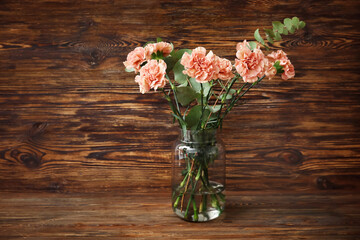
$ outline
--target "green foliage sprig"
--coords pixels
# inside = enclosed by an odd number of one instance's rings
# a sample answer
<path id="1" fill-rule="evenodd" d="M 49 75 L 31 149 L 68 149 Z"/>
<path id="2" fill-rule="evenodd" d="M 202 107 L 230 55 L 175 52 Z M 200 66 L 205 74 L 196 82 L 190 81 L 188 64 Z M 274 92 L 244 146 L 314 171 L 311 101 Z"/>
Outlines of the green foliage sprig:
<path id="1" fill-rule="evenodd" d="M 272 44 L 276 41 L 280 41 L 282 39 L 281 35 L 285 35 L 292 34 L 297 30 L 304 28 L 307 24 L 303 21 L 300 21 L 298 17 L 293 17 L 292 19 L 288 18 L 283 19 L 283 23 L 279 21 L 273 21 L 272 24 L 273 28 L 271 29 L 262 29 L 264 30 L 267 41 Z M 269 47 L 265 42 L 260 33 L 259 29 L 256 29 L 255 33 L 254 31 L 254 36 L 257 42 L 258 42 L 262 45 L 263 45 L 268 51 Z M 256 46 L 255 42 L 250 44 L 251 47 Z"/>

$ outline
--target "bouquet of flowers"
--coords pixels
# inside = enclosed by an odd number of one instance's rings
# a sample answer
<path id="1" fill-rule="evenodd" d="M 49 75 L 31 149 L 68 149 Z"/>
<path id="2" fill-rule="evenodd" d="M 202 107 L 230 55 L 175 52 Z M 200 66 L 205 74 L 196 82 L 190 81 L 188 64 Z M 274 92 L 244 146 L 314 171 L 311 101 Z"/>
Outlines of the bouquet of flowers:
<path id="1" fill-rule="evenodd" d="M 159 38 L 154 42 L 147 42 L 144 47 L 138 47 L 128 54 L 127 59 L 124 63 L 127 72 L 136 72 L 135 82 L 139 84 L 140 92 L 144 94 L 152 89 L 163 93 L 164 97 L 169 103 L 173 120 L 177 121 L 184 135 L 189 131 L 197 133 L 203 133 L 210 129 L 216 129 L 221 128 L 225 117 L 249 90 L 265 78 L 271 79 L 278 74 L 285 80 L 295 77 L 294 67 L 284 51 L 278 50 L 265 54 L 261 48 L 269 49 L 269 44 L 282 39 L 281 35 L 293 34 L 297 29 L 305 28 L 305 23 L 295 17 L 284 19 L 283 23 L 278 21 L 272 22 L 272 29 L 264 29 L 267 40 L 266 44 L 260 33 L 259 29 L 255 30 L 254 36 L 257 42 L 244 40 L 236 45 L 236 56 L 234 64 L 229 60 L 218 56 L 202 47 L 198 47 L 194 49 L 183 49 L 175 50 L 172 43 L 164 42 Z M 185 168 L 182 172 L 182 181 L 178 183 L 180 189 L 173 197 L 173 207 L 177 208 L 181 203 L 180 211 L 186 220 L 198 221 L 200 210 L 204 210 L 207 206 L 202 206 L 203 201 L 198 204 L 194 200 L 197 189 L 206 188 L 211 192 L 211 185 L 206 171 L 213 159 L 205 159 L 197 155 L 185 154 Z M 217 208 L 221 213 L 224 196 L 221 192 L 213 194 L 211 201 L 212 207 Z M 192 218 L 188 218 L 189 209 L 192 208 Z M 185 196 L 189 191 L 188 201 L 184 200 Z M 201 180 L 202 185 L 194 184 Z M 184 201 L 187 208 L 184 210 Z"/>

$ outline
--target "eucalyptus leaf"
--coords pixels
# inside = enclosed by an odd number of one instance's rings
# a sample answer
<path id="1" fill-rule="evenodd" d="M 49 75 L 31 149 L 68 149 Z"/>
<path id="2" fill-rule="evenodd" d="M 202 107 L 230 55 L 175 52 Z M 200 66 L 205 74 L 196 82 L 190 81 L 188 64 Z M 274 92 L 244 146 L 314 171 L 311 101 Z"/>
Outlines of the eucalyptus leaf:
<path id="1" fill-rule="evenodd" d="M 300 21 L 299 24 L 299 28 L 301 29 L 305 27 L 306 25 L 307 24 L 303 21 Z"/>
<path id="2" fill-rule="evenodd" d="M 248 43 L 250 47 L 250 49 L 252 52 L 255 48 L 256 50 L 257 44 L 255 41 L 251 41 L 249 42 Z"/>
<path id="3" fill-rule="evenodd" d="M 221 107 L 221 105 L 209 106 L 208 104 L 207 109 L 211 110 L 210 111 L 210 112 L 215 113 L 219 111 Z"/>
<path id="4" fill-rule="evenodd" d="M 281 34 L 288 35 L 288 29 L 287 28 L 283 28 L 283 33 Z"/>
<path id="5" fill-rule="evenodd" d="M 156 41 L 158 42 L 162 42 L 162 38 L 158 37 L 157 37 Z"/>
<path id="6" fill-rule="evenodd" d="M 284 20 L 284 24 L 289 31 L 290 31 L 290 30 L 292 27 L 292 22 L 290 18 L 285 18 Z"/>
<path id="7" fill-rule="evenodd" d="M 275 40 L 278 41 L 282 39 L 282 38 L 279 32 L 275 32 Z"/>
<path id="8" fill-rule="evenodd" d="M 267 40 L 272 44 L 274 43 L 273 39 L 275 35 L 274 34 L 273 30 L 269 29 L 264 29 L 266 36 Z"/>
<path id="9" fill-rule="evenodd" d="M 274 43 L 273 39 L 267 34 L 266 33 L 266 37 L 269 43 L 270 42 L 272 45 Z"/>
<path id="10" fill-rule="evenodd" d="M 299 22 L 300 22 L 298 17 L 293 17 L 292 20 L 292 25 L 297 29 L 299 29 Z"/>
<path id="11" fill-rule="evenodd" d="M 230 88 L 229 93 L 232 94 L 236 93 L 236 90 L 235 89 L 231 89 Z"/>
<path id="12" fill-rule="evenodd" d="M 293 19 L 287 18 L 283 19 L 283 23 L 279 21 L 273 21 L 272 23 L 273 29 L 264 29 L 266 37 L 269 43 L 273 44 L 274 40 L 278 41 L 282 40 L 281 34 L 285 35 L 292 34 L 298 29 L 304 28 L 307 24 L 303 21 L 301 21 L 296 17 L 291 18 Z M 260 34 L 259 29 L 256 29 L 255 33 L 254 31 L 254 36 L 257 41 L 261 44 L 268 50 L 269 50 L 268 44 L 267 46 Z M 254 49 L 251 45 L 249 49 Z"/>
<path id="13" fill-rule="evenodd" d="M 134 72 L 135 71 L 134 68 L 130 68 L 130 69 L 125 68 L 125 71 L 128 72 Z"/>
<path id="14" fill-rule="evenodd" d="M 279 32 L 281 34 L 283 33 L 284 25 L 279 21 L 274 21 L 273 23 L 272 21 L 273 28 Z"/>
<path id="15" fill-rule="evenodd" d="M 289 33 L 293 34 L 295 31 L 296 30 L 294 26 L 290 26 L 292 27 L 289 29 L 288 28 Z"/>
<path id="16" fill-rule="evenodd" d="M 264 29 L 265 33 L 267 34 L 272 38 L 274 38 L 275 34 L 274 36 L 274 33 L 272 29 Z"/>
<path id="17" fill-rule="evenodd" d="M 259 32 L 259 29 L 257 29 L 254 34 L 255 39 L 260 43 L 265 46 L 265 43 Z"/>
<path id="18" fill-rule="evenodd" d="M 196 93 L 191 87 L 187 86 L 185 87 L 176 87 L 176 90 L 178 101 L 181 105 L 185 107 L 186 106 L 190 104 L 190 103 L 196 99 Z"/>
<path id="19" fill-rule="evenodd" d="M 234 89 L 230 89 L 228 94 L 226 95 L 226 99 L 225 100 L 233 99 L 232 98 L 234 93 L 236 93 L 236 90 Z M 218 97 L 221 101 L 223 97 L 224 97 L 225 93 L 223 94 L 222 94 Z"/>

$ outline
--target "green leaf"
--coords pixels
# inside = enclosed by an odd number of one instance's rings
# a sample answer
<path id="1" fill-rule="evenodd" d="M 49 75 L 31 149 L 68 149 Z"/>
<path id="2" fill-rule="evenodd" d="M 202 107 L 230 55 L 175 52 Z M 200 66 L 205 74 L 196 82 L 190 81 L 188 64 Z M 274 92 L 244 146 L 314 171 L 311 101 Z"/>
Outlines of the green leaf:
<path id="1" fill-rule="evenodd" d="M 158 37 L 157 37 L 156 41 L 158 42 L 162 42 L 162 38 Z"/>
<path id="2" fill-rule="evenodd" d="M 168 56 L 162 60 L 166 61 L 165 62 L 167 66 L 166 71 L 168 75 L 169 73 L 173 68 L 176 63 L 176 61 L 174 61 L 173 57 L 169 55 L 170 56 Z"/>
<path id="3" fill-rule="evenodd" d="M 292 25 L 290 29 L 288 29 L 289 33 L 293 34 L 295 31 L 295 27 L 293 26 Z"/>
<path id="4" fill-rule="evenodd" d="M 232 98 L 234 93 L 236 93 L 236 90 L 234 89 L 230 89 L 228 94 L 226 95 L 226 99 L 224 100 L 228 100 Z M 226 93 L 222 94 L 218 97 L 220 100 L 222 100 L 222 99 L 225 94 Z"/>
<path id="5" fill-rule="evenodd" d="M 284 24 L 289 31 L 290 31 L 290 30 L 292 27 L 292 22 L 290 18 L 285 18 L 284 20 Z"/>
<path id="6" fill-rule="evenodd" d="M 191 86 L 196 92 L 200 93 L 201 89 L 200 83 L 195 80 L 197 79 L 193 78 L 189 78 L 189 79 Z"/>
<path id="7" fill-rule="evenodd" d="M 181 59 L 184 53 L 186 52 L 190 54 L 191 54 L 192 51 L 189 49 L 181 49 L 175 52 L 172 52 L 171 55 L 176 62 L 180 60 L 178 59 Z"/>
<path id="8" fill-rule="evenodd" d="M 254 32 L 254 36 L 256 40 L 260 43 L 265 46 L 265 43 L 259 32 L 259 29 L 258 29 Z"/>
<path id="9" fill-rule="evenodd" d="M 180 59 L 174 66 L 173 68 L 174 76 L 175 81 L 179 83 L 179 84 L 183 84 L 186 80 L 187 82 L 187 74 L 186 76 L 183 72 L 184 70 L 184 66 L 180 63 Z"/>
<path id="10" fill-rule="evenodd" d="M 236 91 L 235 89 L 230 89 L 229 92 L 229 94 L 233 94 L 237 92 Z"/>
<path id="11" fill-rule="evenodd" d="M 187 86 L 185 87 L 176 87 L 176 90 L 178 101 L 181 105 L 185 107 L 186 106 L 190 104 L 190 103 L 196 99 L 196 93 L 191 87 Z"/>
<path id="12" fill-rule="evenodd" d="M 279 32 L 275 32 L 275 40 L 278 41 L 282 39 L 282 38 Z"/>
<path id="13" fill-rule="evenodd" d="M 207 109 L 205 109 L 201 118 L 201 120 L 203 123 L 206 122 L 210 114 L 210 111 Z"/>
<path id="14" fill-rule="evenodd" d="M 191 109 L 185 118 L 185 119 L 188 129 L 192 129 L 195 130 L 199 124 L 199 122 L 205 122 L 209 116 L 210 115 L 210 111 L 207 109 L 206 108 L 202 114 L 202 107 L 199 105 L 195 105 L 195 106 L 191 108 Z"/>
<path id="15" fill-rule="evenodd" d="M 207 97 L 209 93 L 211 88 L 209 83 L 202 83 L 203 87 L 203 102 L 205 103 L 207 101 Z M 200 102 L 201 104 L 201 87 L 199 84 L 200 88 L 198 92 L 197 90 L 197 94 L 196 98 L 199 104 Z"/>
<path id="16" fill-rule="evenodd" d="M 288 29 L 287 28 L 283 28 L 283 33 L 281 34 L 288 35 Z"/>
<path id="17" fill-rule="evenodd" d="M 299 29 L 299 18 L 297 17 L 293 17 L 291 21 L 292 21 L 292 25 L 297 29 Z"/>
<path id="18" fill-rule="evenodd" d="M 202 113 L 202 107 L 199 105 L 193 106 L 185 118 L 186 123 L 188 128 L 190 128 L 194 126 L 197 126 L 200 120 Z"/>
<path id="19" fill-rule="evenodd" d="M 257 44 L 255 41 L 251 41 L 249 42 L 248 43 L 250 47 L 250 49 L 252 52 L 255 48 L 256 50 Z"/>
<path id="20" fill-rule="evenodd" d="M 272 29 L 264 29 L 265 33 L 267 34 L 272 38 L 274 38 L 275 34 L 274 36 L 274 33 Z"/>
<path id="21" fill-rule="evenodd" d="M 201 83 L 203 84 L 203 94 L 205 98 L 207 95 L 208 95 L 211 88 L 210 84 L 208 83 L 210 82 Z"/>
<path id="22" fill-rule="evenodd" d="M 185 82 L 177 86 L 180 87 L 184 87 L 188 86 L 188 81 L 185 81 Z"/>
<path id="23" fill-rule="evenodd" d="M 281 22 L 277 21 L 273 21 L 272 23 L 274 30 L 276 30 L 281 34 L 283 33 L 284 26 Z M 275 31 L 273 31 L 275 32 L 277 31 Z"/>
<path id="24" fill-rule="evenodd" d="M 274 36 L 275 37 L 274 33 L 272 29 L 264 29 L 266 36 L 267 40 L 272 44 L 274 43 L 273 40 Z"/>
<path id="25" fill-rule="evenodd" d="M 306 25 L 307 24 L 303 21 L 300 21 L 299 24 L 299 29 L 301 29 L 305 27 Z"/>
<path id="26" fill-rule="evenodd" d="M 276 67 L 277 73 L 283 73 L 284 72 L 283 68 L 284 67 L 280 65 L 280 61 L 276 61 L 274 65 L 275 69 Z"/>
<path id="27" fill-rule="evenodd" d="M 162 52 L 158 50 L 156 55 L 157 55 L 158 60 L 159 59 L 163 59 L 163 52 Z"/>
<path id="28" fill-rule="evenodd" d="M 221 107 L 221 105 L 210 106 L 209 105 L 205 106 L 207 107 L 208 110 L 209 108 L 210 112 L 215 113 L 219 111 Z"/>
<path id="29" fill-rule="evenodd" d="M 274 43 L 273 39 L 267 34 L 266 33 L 266 37 L 269 43 L 270 42 L 272 45 Z"/>

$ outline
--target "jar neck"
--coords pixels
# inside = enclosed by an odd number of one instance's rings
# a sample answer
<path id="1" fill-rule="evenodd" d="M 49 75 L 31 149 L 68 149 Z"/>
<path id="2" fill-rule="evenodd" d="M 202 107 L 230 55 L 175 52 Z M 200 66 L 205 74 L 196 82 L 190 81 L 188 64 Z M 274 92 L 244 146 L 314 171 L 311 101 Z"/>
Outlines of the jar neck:
<path id="1" fill-rule="evenodd" d="M 186 132 L 180 131 L 181 133 L 180 140 L 185 143 L 200 144 L 216 143 L 217 131 L 217 129 L 207 129 L 205 130 L 186 130 Z"/>

